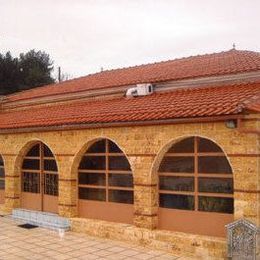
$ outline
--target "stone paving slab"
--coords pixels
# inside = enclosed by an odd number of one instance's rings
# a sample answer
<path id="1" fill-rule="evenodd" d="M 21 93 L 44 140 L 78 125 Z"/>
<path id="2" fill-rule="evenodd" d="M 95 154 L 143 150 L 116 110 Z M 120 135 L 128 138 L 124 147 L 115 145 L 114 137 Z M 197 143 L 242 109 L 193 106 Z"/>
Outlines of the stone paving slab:
<path id="1" fill-rule="evenodd" d="M 150 259 L 157 260 L 172 260 L 176 259 L 180 260 L 189 259 L 196 259 L 183 256 L 175 256 L 161 251 L 153 250 L 138 246 L 121 242 L 93 237 L 87 235 L 68 231 L 62 238 L 57 231 L 55 231 L 42 228 L 26 229 L 16 226 L 22 222 L 13 220 L 9 217 L 0 217 L 0 260 L 20 260 L 18 259 L 38 260 L 47 259 L 60 260 L 83 259 L 81 260 L 102 259 L 121 260 L 119 259 L 144 260 Z"/>

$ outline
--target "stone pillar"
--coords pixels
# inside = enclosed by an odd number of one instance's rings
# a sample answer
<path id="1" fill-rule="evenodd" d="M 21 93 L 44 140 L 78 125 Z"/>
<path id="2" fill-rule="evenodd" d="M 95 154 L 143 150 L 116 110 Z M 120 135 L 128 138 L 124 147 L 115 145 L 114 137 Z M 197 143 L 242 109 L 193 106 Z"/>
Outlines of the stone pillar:
<path id="1" fill-rule="evenodd" d="M 234 172 L 234 216 L 235 220 L 245 218 L 251 221 L 257 225 L 259 224 L 259 199 L 258 180 L 259 172 L 258 167 L 259 169 L 258 163 L 259 159 L 255 156 L 251 157 L 246 155 L 243 157 L 239 157 L 231 158 L 232 163 Z"/>
<path id="2" fill-rule="evenodd" d="M 76 173 L 72 171 L 73 156 L 67 156 L 63 155 L 63 156 L 60 155 L 56 157 L 59 169 L 59 186 L 58 211 L 60 216 L 67 217 L 76 217 L 77 215 L 77 189 L 76 185 L 77 181 L 76 177 Z"/>
<path id="3" fill-rule="evenodd" d="M 5 175 L 5 202 L 4 211 L 7 213 L 11 213 L 13 208 L 18 208 L 20 205 L 20 196 L 21 190 L 20 175 L 18 166 L 14 164 L 17 163 L 17 155 L 3 155 L 4 159 Z"/>
<path id="4" fill-rule="evenodd" d="M 151 174 L 151 169 L 154 158 L 154 156 L 148 156 L 142 155 L 144 156 L 132 157 L 129 158 L 132 163 L 134 175 L 134 224 L 138 227 L 152 229 L 156 228 L 158 220 L 157 214 L 158 208 L 158 200 L 157 183 L 155 179 Z"/>
<path id="5" fill-rule="evenodd" d="M 258 219 L 257 224 L 259 228 L 260 226 L 260 135 L 258 134 L 257 138 L 258 140 L 257 147 L 258 161 L 257 166 L 258 178 L 257 176 L 258 180 L 258 189 L 257 189 L 258 191 L 257 196 L 258 212 Z M 257 123 L 257 130 L 260 131 L 260 120 L 258 120 Z M 258 236 L 259 241 L 259 245 L 260 243 L 260 233 Z M 259 246 L 258 250 L 260 251 L 260 246 Z M 260 252 L 258 253 L 260 254 Z"/>

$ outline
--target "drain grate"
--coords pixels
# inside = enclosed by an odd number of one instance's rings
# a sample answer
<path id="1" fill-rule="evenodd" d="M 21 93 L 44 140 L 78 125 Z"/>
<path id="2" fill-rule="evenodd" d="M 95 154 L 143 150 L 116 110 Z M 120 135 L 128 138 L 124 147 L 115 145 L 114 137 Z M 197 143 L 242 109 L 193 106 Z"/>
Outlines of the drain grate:
<path id="1" fill-rule="evenodd" d="M 37 225 L 33 225 L 28 223 L 24 224 L 21 224 L 17 226 L 23 228 L 27 229 L 31 229 L 39 227 Z"/>

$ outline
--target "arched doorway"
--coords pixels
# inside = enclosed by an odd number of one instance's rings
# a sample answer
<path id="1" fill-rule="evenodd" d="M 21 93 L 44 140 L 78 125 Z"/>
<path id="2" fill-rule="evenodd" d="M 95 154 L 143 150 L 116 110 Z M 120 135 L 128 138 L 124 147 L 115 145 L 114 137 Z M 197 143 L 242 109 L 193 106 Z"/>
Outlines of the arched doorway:
<path id="1" fill-rule="evenodd" d="M 130 165 L 125 155 L 119 147 L 113 142 L 107 139 L 101 139 L 92 144 L 87 150 L 82 158 L 78 168 L 78 206 L 79 216 L 88 218 L 119 222 L 124 223 L 133 223 L 133 178 Z"/>
<path id="2" fill-rule="evenodd" d="M 56 162 L 53 154 L 49 148 L 45 144 L 41 142 L 37 142 L 32 146 L 23 159 L 21 174 L 21 207 L 27 209 L 58 213 L 58 171 Z"/>
<path id="3" fill-rule="evenodd" d="M 225 236 L 225 225 L 233 221 L 233 176 L 231 167 L 224 153 L 220 147 L 210 140 L 198 137 L 191 137 L 182 140 L 172 145 L 165 154 L 160 164 L 158 172 L 159 180 L 159 228 L 198 234 L 220 236 Z"/>
<path id="4" fill-rule="evenodd" d="M 2 157 L 0 154 L 0 204 L 4 204 L 5 202 L 5 175 L 4 162 Z"/>

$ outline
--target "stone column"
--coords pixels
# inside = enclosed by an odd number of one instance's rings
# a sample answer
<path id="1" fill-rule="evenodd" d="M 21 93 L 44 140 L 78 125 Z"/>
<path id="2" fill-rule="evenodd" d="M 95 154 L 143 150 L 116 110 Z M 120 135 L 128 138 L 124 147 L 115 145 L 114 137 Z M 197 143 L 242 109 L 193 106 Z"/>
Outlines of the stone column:
<path id="1" fill-rule="evenodd" d="M 258 166 L 259 157 L 258 159 L 256 156 L 252 157 L 244 155 L 244 157 L 231 158 L 232 163 L 234 172 L 234 216 L 235 220 L 245 218 L 249 220 L 258 225 L 259 225 L 259 200 L 258 179 L 259 173 Z"/>
<path id="2" fill-rule="evenodd" d="M 157 181 L 153 177 L 150 172 L 154 158 L 154 156 L 149 156 L 143 155 L 141 156 L 131 157 L 129 158 L 132 163 L 134 175 L 134 224 L 138 227 L 152 229 L 156 228 L 158 220 L 157 214 L 158 208 L 158 202 Z"/>
<path id="3" fill-rule="evenodd" d="M 245 132 L 241 132 L 237 139 L 237 141 L 243 151 L 242 157 L 232 158 L 235 174 L 234 178 L 235 200 L 235 219 L 246 218 L 251 221 L 259 227 L 260 227 L 260 133 L 260 115 L 255 114 L 251 116 L 248 116 L 250 120 L 246 120 L 242 122 L 241 130 L 246 130 Z M 235 153 L 238 151 L 234 151 Z"/>
<path id="4" fill-rule="evenodd" d="M 76 185 L 77 181 L 76 177 L 76 173 L 72 172 L 72 170 L 73 156 L 67 156 L 63 155 L 63 156 L 60 155 L 56 157 L 59 169 L 59 186 L 58 211 L 60 216 L 67 217 L 76 217 L 77 215 L 77 189 Z"/>
<path id="5" fill-rule="evenodd" d="M 4 211 L 7 213 L 11 213 L 13 208 L 18 208 L 20 205 L 20 196 L 21 190 L 20 175 L 18 166 L 14 164 L 17 163 L 17 155 L 13 154 L 14 155 L 8 154 L 10 155 L 5 154 L 7 155 L 3 155 L 4 159 L 5 175 L 5 202 Z"/>

